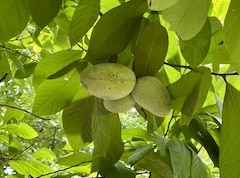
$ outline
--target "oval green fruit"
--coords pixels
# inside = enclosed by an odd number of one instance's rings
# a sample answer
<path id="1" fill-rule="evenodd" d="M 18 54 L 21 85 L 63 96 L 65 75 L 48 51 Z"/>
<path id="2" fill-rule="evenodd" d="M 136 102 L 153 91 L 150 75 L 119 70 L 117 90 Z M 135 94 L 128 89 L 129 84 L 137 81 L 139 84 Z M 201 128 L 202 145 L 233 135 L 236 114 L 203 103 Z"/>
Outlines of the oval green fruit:
<path id="1" fill-rule="evenodd" d="M 134 108 L 135 102 L 132 97 L 133 96 L 129 95 L 125 97 L 117 100 L 105 100 L 104 99 L 103 104 L 106 109 L 107 110 L 113 113 L 119 113 L 129 111 L 133 106 Z"/>
<path id="2" fill-rule="evenodd" d="M 171 99 L 169 93 L 167 89 L 159 80 L 154 77 L 150 76 L 145 76 L 138 79 L 137 80 L 135 87 L 131 94 L 136 103 L 142 107 L 155 115 L 160 117 L 164 117 L 168 115 L 171 111 Z"/>
<path id="3" fill-rule="evenodd" d="M 127 67 L 123 65 L 115 63 L 102 63 L 100 64 L 94 65 L 83 70 L 80 75 L 81 81 L 82 86 L 91 94 L 99 98 L 107 100 L 114 100 L 122 98 L 130 94 L 134 87 L 136 82 L 136 77 L 133 71 Z"/>

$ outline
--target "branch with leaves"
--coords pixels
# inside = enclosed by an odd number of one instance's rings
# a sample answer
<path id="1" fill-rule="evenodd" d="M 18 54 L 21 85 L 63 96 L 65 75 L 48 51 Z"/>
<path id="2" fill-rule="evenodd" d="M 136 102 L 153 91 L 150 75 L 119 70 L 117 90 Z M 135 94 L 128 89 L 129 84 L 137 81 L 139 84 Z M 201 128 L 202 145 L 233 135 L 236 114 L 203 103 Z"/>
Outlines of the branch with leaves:
<path id="1" fill-rule="evenodd" d="M 171 63 L 164 62 L 165 65 L 175 68 L 182 68 L 192 70 L 195 69 L 190 66 L 181 65 L 175 64 L 169 64 Z M 226 73 L 221 73 L 211 72 L 212 75 L 224 77 L 229 76 L 235 76 L 240 74 L 238 72 Z"/>
<path id="2" fill-rule="evenodd" d="M 78 164 L 67 167 L 63 169 L 58 169 L 60 170 L 55 171 L 40 175 L 41 176 L 39 176 L 35 178 L 39 178 L 47 176 L 54 174 L 56 174 L 62 172 L 63 172 L 70 169 L 81 165 L 86 163 L 90 163 L 92 161 L 84 161 L 86 162 L 82 162 Z"/>
<path id="3" fill-rule="evenodd" d="M 33 113 L 29 111 L 18 107 L 5 104 L 1 103 L 0 102 L 0 107 L 5 107 L 14 109 L 19 110 L 26 113 L 31 115 L 37 118 L 44 120 L 49 120 L 51 119 L 44 118 Z"/>

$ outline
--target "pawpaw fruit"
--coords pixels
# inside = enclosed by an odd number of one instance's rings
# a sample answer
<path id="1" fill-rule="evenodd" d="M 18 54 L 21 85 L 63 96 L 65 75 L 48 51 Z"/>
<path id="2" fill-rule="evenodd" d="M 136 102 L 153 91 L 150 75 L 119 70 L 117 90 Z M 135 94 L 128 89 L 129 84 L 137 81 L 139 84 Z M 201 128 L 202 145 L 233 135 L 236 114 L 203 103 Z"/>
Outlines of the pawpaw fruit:
<path id="1" fill-rule="evenodd" d="M 104 99 L 103 104 L 105 108 L 105 109 L 113 113 L 119 113 L 129 111 L 133 106 L 134 108 L 135 102 L 132 97 L 133 96 L 129 95 L 125 97 L 117 100 L 105 100 Z"/>
<path id="2" fill-rule="evenodd" d="M 116 100 L 125 97 L 130 94 L 134 87 L 136 82 L 136 77 L 133 71 L 127 67 L 123 65 L 115 63 L 103 63 L 95 65 L 94 65 L 87 68 L 82 71 L 80 75 L 80 78 L 82 86 L 91 94 L 99 98 L 107 100 Z"/>
<path id="3" fill-rule="evenodd" d="M 135 86 L 131 94 L 136 103 L 143 108 L 147 110 L 155 115 L 160 117 L 164 117 L 168 115 L 170 112 L 172 107 L 171 106 L 171 99 L 168 91 L 166 87 L 163 83 L 154 77 L 150 76 L 143 76 L 145 77 L 138 78 Z"/>

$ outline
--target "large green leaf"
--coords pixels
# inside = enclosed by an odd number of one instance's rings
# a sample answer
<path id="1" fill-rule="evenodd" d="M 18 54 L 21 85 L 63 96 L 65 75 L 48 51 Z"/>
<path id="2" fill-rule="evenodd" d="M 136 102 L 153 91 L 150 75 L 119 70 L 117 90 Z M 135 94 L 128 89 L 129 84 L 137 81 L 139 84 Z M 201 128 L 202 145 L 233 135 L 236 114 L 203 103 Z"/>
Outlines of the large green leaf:
<path id="1" fill-rule="evenodd" d="M 88 153 L 86 153 L 76 152 L 76 153 L 60 158 L 57 163 L 61 165 L 68 166 L 74 166 L 82 163 L 91 162 L 92 158 L 92 155 Z"/>
<path id="2" fill-rule="evenodd" d="M 223 32 L 224 42 L 227 49 L 228 49 L 231 60 L 231 64 L 239 71 L 240 71 L 240 36 L 239 32 L 240 24 L 240 1 L 236 0 L 231 0 L 230 6 L 229 6 L 228 10 L 224 24 L 224 28 Z"/>
<path id="3" fill-rule="evenodd" d="M 208 176 L 207 171 L 207 167 L 201 160 L 195 152 L 192 149 L 190 150 L 192 158 L 191 165 L 191 177 L 194 178 L 207 178 L 211 176 Z"/>
<path id="4" fill-rule="evenodd" d="M 103 172 L 101 172 L 101 175 L 106 178 L 124 178 L 122 177 L 127 178 L 135 178 L 136 174 L 134 171 L 129 168 L 126 167 L 123 163 L 119 162 L 116 163 L 116 164 L 109 169 Z"/>
<path id="5" fill-rule="evenodd" d="M 42 59 L 37 65 L 34 72 L 34 82 L 35 86 L 37 86 L 47 78 L 51 75 L 54 74 L 70 64 L 81 59 L 82 53 L 81 51 L 73 50 L 63 50 L 50 55 Z"/>
<path id="6" fill-rule="evenodd" d="M 169 166 L 170 163 L 163 157 L 161 157 L 159 152 L 154 152 L 153 150 L 142 159 L 138 162 L 137 161 L 136 167 L 139 167 L 144 168 L 151 171 L 153 173 L 157 175 L 156 177 L 161 178 L 172 178 L 174 177 L 173 173 L 171 169 L 171 166 Z"/>
<path id="7" fill-rule="evenodd" d="M 6 112 L 5 112 L 3 120 L 4 120 L 4 123 L 8 123 L 7 122 L 12 119 L 20 120 L 24 118 L 25 114 L 23 111 L 12 108 L 7 108 Z M 16 107 L 18 108 L 19 106 L 13 103 L 11 103 L 11 106 Z"/>
<path id="8" fill-rule="evenodd" d="M 191 163 L 191 154 L 188 149 L 184 146 L 184 144 L 174 137 L 174 138 L 168 141 L 168 147 L 171 159 L 172 166 L 175 178 L 176 177 L 183 178 L 190 177 Z"/>
<path id="9" fill-rule="evenodd" d="M 74 70 L 69 73 L 63 77 L 51 80 L 47 80 L 42 83 L 41 84 L 37 89 L 35 99 L 34 98 L 33 111 L 34 113 L 40 115 L 49 115 L 54 114 L 59 111 L 63 109 L 71 100 L 74 95 L 77 91 L 80 86 L 80 82 L 79 75 L 76 71 L 77 70 Z"/>
<path id="10" fill-rule="evenodd" d="M 149 9 L 153 11 L 161 11 L 170 7 L 176 4 L 179 0 L 166 0 L 168 1 L 164 0 L 148 0 L 149 2 Z"/>
<path id="11" fill-rule="evenodd" d="M 197 67 L 205 58 L 207 56 L 210 44 L 211 34 L 211 26 L 209 20 L 207 20 L 203 28 L 202 29 L 195 37 L 191 39 L 186 41 L 180 40 L 180 46 L 181 52 L 187 62 L 193 67 Z"/>
<path id="12" fill-rule="evenodd" d="M 147 141 L 148 139 L 149 141 L 149 135 L 147 131 L 143 129 L 139 128 L 135 128 L 131 129 L 124 129 L 122 133 L 122 136 L 123 140 L 131 141 L 131 140 L 135 138 L 139 138 Z"/>
<path id="13" fill-rule="evenodd" d="M 41 176 L 39 175 L 46 174 L 54 171 L 53 170 L 51 167 L 50 167 L 38 161 L 30 160 L 21 161 L 15 160 L 17 161 L 13 160 L 15 161 L 9 161 L 9 165 L 17 172 L 22 175 L 28 176 L 30 175 L 34 177 Z"/>
<path id="14" fill-rule="evenodd" d="M 37 24 L 38 25 L 42 28 L 46 26 L 57 14 L 60 9 L 62 2 L 62 0 L 40 0 L 34 1 L 36 0 L 28 0 L 29 2 L 29 7 L 31 15 L 33 19 Z"/>
<path id="15" fill-rule="evenodd" d="M 109 113 L 111 112 L 106 111 L 100 99 L 96 99 L 96 102 L 94 106 L 94 110 L 92 115 L 93 119 L 92 124 L 92 131 L 94 146 L 92 168 L 92 172 L 99 171 L 103 171 L 109 168 L 115 164 L 120 158 L 123 152 L 124 146 L 121 137 L 121 124 L 117 114 Z"/>
<path id="16" fill-rule="evenodd" d="M 23 71 L 19 69 L 16 71 L 14 78 L 16 78 L 21 79 L 26 78 L 32 75 L 34 71 L 37 64 L 38 63 L 33 62 L 33 63 L 24 64 L 23 66 L 24 70 Z"/>
<path id="17" fill-rule="evenodd" d="M 5 56 L 3 52 L 3 56 L 0 52 L 0 79 L 7 81 L 11 79 L 12 72 L 10 68 L 9 62 L 6 55 Z"/>
<path id="18" fill-rule="evenodd" d="M 108 62 L 110 57 L 117 54 L 123 50 L 127 45 L 136 29 L 140 26 L 141 18 L 147 7 L 147 0 L 132 0 L 130 1 L 110 10 L 102 16 L 94 28 L 92 33 L 88 52 L 86 57 L 91 63 L 95 64 L 104 62 Z"/>
<path id="19" fill-rule="evenodd" d="M 194 139 L 202 145 L 208 153 L 209 156 L 214 164 L 214 166 L 218 167 L 219 165 L 219 150 L 218 146 L 216 142 L 212 136 L 207 128 L 207 124 L 206 122 L 202 120 L 200 116 L 197 116 L 193 118 L 188 126 L 183 126 L 181 127 L 182 131 L 184 134 L 185 138 L 189 139 L 193 138 Z"/>
<path id="20" fill-rule="evenodd" d="M 6 41 L 20 33 L 26 26 L 28 22 L 29 18 L 29 13 L 27 5 L 27 0 L 0 0 L 0 42 L 2 42 Z"/>
<path id="21" fill-rule="evenodd" d="M 240 135 L 240 124 L 239 120 L 240 116 L 240 91 L 239 91 L 231 85 L 227 84 L 223 107 L 223 120 L 221 130 L 221 134 L 220 155 L 220 173 L 222 178 L 235 177 L 240 177 L 240 171 L 239 167 L 240 157 L 239 151 Z"/>
<path id="22" fill-rule="evenodd" d="M 32 156 L 36 159 L 40 159 L 38 160 L 45 159 L 56 159 L 57 157 L 55 153 L 51 150 L 45 147 L 43 147 L 41 148 L 32 154 Z"/>
<path id="23" fill-rule="evenodd" d="M 198 34 L 204 25 L 207 18 L 208 13 L 210 4 L 210 0 L 179 0 L 177 4 L 168 8 L 163 11 L 163 16 L 170 24 L 170 30 L 172 30 L 176 32 L 182 40 L 188 40 L 192 38 Z"/>
<path id="24" fill-rule="evenodd" d="M 157 22 L 154 22 L 147 25 L 141 34 L 138 40 L 135 51 L 134 60 L 134 70 L 136 74 L 137 78 L 138 77 L 149 75 L 153 75 L 160 69 L 164 62 L 168 48 L 168 37 L 166 29 Z"/>
<path id="25" fill-rule="evenodd" d="M 181 77 L 182 78 L 172 84 L 168 87 L 172 100 L 173 108 L 183 112 L 181 113 L 188 116 L 191 116 L 197 113 L 201 108 L 206 98 L 211 82 L 211 74 L 209 69 L 205 67 L 198 67 L 200 68 L 195 69 Z"/>
<path id="26" fill-rule="evenodd" d="M 69 35 L 70 41 L 72 46 L 78 42 L 87 32 L 97 19 L 98 16 L 100 11 L 100 0 L 81 0 L 75 10 L 69 27 Z"/>
<path id="27" fill-rule="evenodd" d="M 62 117 L 63 121 L 63 127 L 66 135 L 70 144 L 73 149 L 74 150 L 78 150 L 82 148 L 83 143 L 92 141 L 92 136 L 91 125 L 92 121 L 91 114 L 93 110 L 94 101 L 92 96 L 90 96 L 74 102 L 64 109 Z"/>
<path id="28" fill-rule="evenodd" d="M 141 146 L 135 150 L 135 152 L 129 157 L 128 161 L 131 165 L 135 165 L 139 160 L 143 159 L 143 157 L 144 157 L 149 153 L 152 151 L 152 146 L 150 145 L 145 145 Z"/>
<path id="29" fill-rule="evenodd" d="M 38 135 L 38 133 L 29 125 L 25 123 L 16 124 L 14 123 L 8 123 L 10 124 L 6 124 L 2 129 L 3 129 L 11 133 L 23 138 L 28 139 L 32 139 L 37 137 Z"/>

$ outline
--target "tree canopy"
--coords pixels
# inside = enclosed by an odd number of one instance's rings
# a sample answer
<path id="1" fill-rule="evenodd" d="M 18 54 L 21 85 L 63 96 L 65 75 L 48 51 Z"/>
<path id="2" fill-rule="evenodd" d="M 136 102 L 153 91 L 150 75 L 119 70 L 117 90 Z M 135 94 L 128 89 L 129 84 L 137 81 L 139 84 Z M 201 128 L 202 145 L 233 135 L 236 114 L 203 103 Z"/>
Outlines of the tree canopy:
<path id="1" fill-rule="evenodd" d="M 240 0 L 91 0 L 0 0 L 0 145 L 0 176 L 12 178 L 37 177 L 46 177 L 66 178 L 75 177 L 138 178 L 142 177 L 161 178 L 209 178 L 221 176 L 223 178 L 240 177 L 239 161 L 240 123 L 240 18 Z M 136 103 L 129 111 L 116 113 L 107 110 L 103 100 L 89 93 L 87 88 L 80 81 L 82 72 L 88 68 L 104 63 L 121 64 L 133 72 L 137 80 L 146 76 L 152 76 L 165 87 L 171 100 L 171 112 L 165 116 L 160 116 L 139 103 L 133 96 Z M 140 96 L 148 100 L 146 106 L 156 103 L 159 93 L 152 92 L 148 84 Z M 159 110 L 170 104 L 161 102 Z M 103 74 L 95 77 L 102 80 Z"/>

